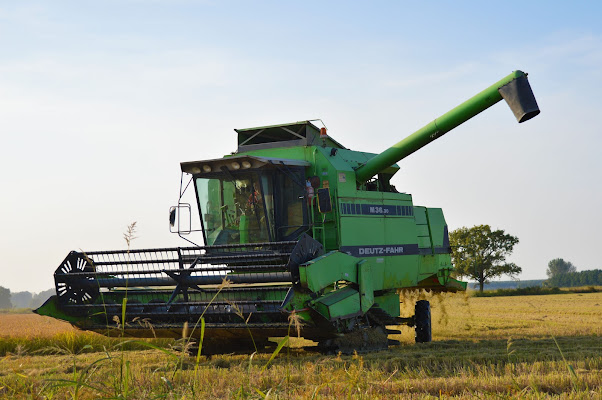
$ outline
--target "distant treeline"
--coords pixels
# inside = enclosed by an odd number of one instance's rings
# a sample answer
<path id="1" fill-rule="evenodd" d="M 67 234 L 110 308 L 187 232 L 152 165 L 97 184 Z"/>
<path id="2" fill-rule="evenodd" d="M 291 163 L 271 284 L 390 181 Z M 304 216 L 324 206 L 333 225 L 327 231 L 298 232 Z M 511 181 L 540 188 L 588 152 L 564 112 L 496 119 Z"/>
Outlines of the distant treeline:
<path id="1" fill-rule="evenodd" d="M 503 291 L 499 295 L 544 294 L 554 294 L 549 289 L 539 291 L 542 286 L 549 288 L 576 287 L 583 286 L 602 286 L 602 270 L 597 269 L 559 274 L 547 280 L 504 281 L 492 282 L 484 285 L 485 291 Z M 51 289 L 38 293 L 32 293 L 27 291 L 21 292 L 11 292 L 7 289 L 0 286 L 0 309 L 7 308 L 38 308 L 51 296 L 55 294 L 55 289 Z M 504 290 L 527 289 L 527 293 L 520 290 L 505 294 Z M 478 287 L 478 283 L 470 283 L 468 288 L 475 289 Z"/>
<path id="2" fill-rule="evenodd" d="M 602 270 L 597 269 L 595 270 L 590 270 L 565 273 L 556 275 L 545 281 L 545 285 L 549 287 L 572 287 L 594 285 L 602 285 Z"/>
<path id="3" fill-rule="evenodd" d="M 49 297 L 55 294 L 55 289 L 51 289 L 38 293 L 34 293 L 26 291 L 20 292 L 12 292 L 8 289 L 0 286 L 0 309 L 19 308 L 32 308 L 32 309 L 40 307 Z"/>
<path id="4" fill-rule="evenodd" d="M 558 294 L 581 293 L 597 293 L 602 291 L 602 290 L 594 286 L 590 285 L 591 286 L 583 287 L 567 288 L 561 289 L 557 287 L 543 287 L 539 286 L 511 289 L 500 289 L 481 292 L 474 292 L 471 294 L 475 297 L 486 297 L 509 296 L 518 296 L 541 295 Z"/>
<path id="5" fill-rule="evenodd" d="M 538 295 L 559 294 L 563 292 L 558 287 L 554 287 L 546 288 L 539 286 L 535 286 L 531 287 L 525 287 L 510 289 L 512 288 L 485 291 L 481 293 L 476 291 L 473 295 L 475 297 L 485 297 L 508 296 L 515 296 Z"/>
<path id="6" fill-rule="evenodd" d="M 602 270 L 597 269 L 584 271 L 564 273 L 556 275 L 546 280 L 501 281 L 491 282 L 484 285 L 484 290 L 514 289 L 540 287 L 556 287 L 560 288 L 565 287 L 594 286 L 602 286 Z M 478 289 L 478 283 L 469 282 L 469 288 L 474 290 Z"/>
<path id="7" fill-rule="evenodd" d="M 484 290 L 512 289 L 524 288 L 529 287 L 541 286 L 545 280 L 542 279 L 538 280 L 525 280 L 521 281 L 517 280 L 507 281 L 497 281 L 484 284 Z M 470 289 L 478 290 L 478 283 L 472 283 L 468 284 Z"/>

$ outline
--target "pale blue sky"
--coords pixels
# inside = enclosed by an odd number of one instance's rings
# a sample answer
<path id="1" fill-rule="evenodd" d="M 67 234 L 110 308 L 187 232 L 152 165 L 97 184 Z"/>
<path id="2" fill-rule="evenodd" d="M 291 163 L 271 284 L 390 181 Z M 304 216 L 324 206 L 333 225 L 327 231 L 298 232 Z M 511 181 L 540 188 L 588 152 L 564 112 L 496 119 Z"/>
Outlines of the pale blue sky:
<path id="1" fill-rule="evenodd" d="M 522 279 L 544 278 L 548 260 L 561 256 L 582 269 L 602 268 L 597 255 L 602 217 L 600 113 L 602 81 L 602 7 L 597 2 L 392 2 L 320 2 L 140 1 L 0 1 L 0 178 L 2 182 L 0 249 L 0 285 L 14 290 L 40 291 L 53 286 L 52 273 L 69 251 L 124 248 L 122 233 L 130 222 L 139 221 L 135 248 L 186 245 L 167 230 L 167 209 L 177 201 L 180 161 L 219 157 L 236 149 L 233 129 L 315 118 L 323 119 L 333 137 L 351 149 L 379 152 L 517 68 L 527 72 L 543 114 L 519 126 L 504 103 L 495 106 L 402 162 L 395 184 L 399 190 L 412 193 L 416 204 L 443 208 L 450 229 L 487 223 L 521 238 L 512 260 L 523 268 Z"/>

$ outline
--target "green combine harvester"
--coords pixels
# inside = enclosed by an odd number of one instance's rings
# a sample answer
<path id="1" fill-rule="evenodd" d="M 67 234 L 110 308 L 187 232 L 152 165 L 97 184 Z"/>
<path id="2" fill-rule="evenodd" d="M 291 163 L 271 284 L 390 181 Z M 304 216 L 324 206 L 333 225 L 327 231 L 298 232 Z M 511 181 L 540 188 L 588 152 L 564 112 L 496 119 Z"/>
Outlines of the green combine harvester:
<path id="1" fill-rule="evenodd" d="M 188 241 L 192 215 L 198 212 L 204 245 L 193 244 L 189 247 L 82 252 L 71 251 L 55 272 L 56 294 L 35 312 L 71 322 L 75 327 L 104 334 L 138 337 L 180 337 L 187 323 L 189 336 L 199 339 L 201 328 L 191 329 L 203 318 L 205 325 L 203 352 L 211 353 L 252 346 L 252 340 L 260 347 L 267 346 L 269 337 L 281 337 L 296 331 L 293 320 L 300 322 L 301 336 L 316 342 L 322 351 L 376 351 L 395 343 L 387 335 L 400 332 L 387 327 L 407 325 L 415 328 L 417 342 L 431 341 L 430 303 L 423 300 L 416 302 L 414 315 L 400 316 L 400 291 L 422 289 L 433 292 L 464 291 L 467 284 L 453 278 L 447 225 L 441 209 L 413 205 L 411 194 L 400 193 L 389 181 L 399 169 L 396 163 L 504 98 L 520 123 L 540 113 L 525 73 L 516 71 L 379 154 L 348 150 L 309 121 L 238 130 L 238 151 L 222 158 L 181 163 L 182 177 L 179 204 L 170 210 L 171 229 Z M 183 194 L 194 192 L 195 206 L 182 202 Z"/>

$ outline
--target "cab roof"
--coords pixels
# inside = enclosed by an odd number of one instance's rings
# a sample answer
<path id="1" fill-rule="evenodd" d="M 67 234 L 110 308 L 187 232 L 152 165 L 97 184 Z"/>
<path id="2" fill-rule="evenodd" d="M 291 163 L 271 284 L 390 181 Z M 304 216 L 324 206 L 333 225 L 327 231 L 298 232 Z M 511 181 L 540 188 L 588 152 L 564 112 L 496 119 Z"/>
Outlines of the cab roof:
<path id="1" fill-rule="evenodd" d="M 234 129 L 238 134 L 238 152 L 244 152 L 261 149 L 283 147 L 321 145 L 320 133 L 320 129 L 314 125 L 310 120 L 290 123 L 250 128 Z M 331 147 L 345 149 L 345 147 L 330 137 L 325 138 L 326 147 Z"/>

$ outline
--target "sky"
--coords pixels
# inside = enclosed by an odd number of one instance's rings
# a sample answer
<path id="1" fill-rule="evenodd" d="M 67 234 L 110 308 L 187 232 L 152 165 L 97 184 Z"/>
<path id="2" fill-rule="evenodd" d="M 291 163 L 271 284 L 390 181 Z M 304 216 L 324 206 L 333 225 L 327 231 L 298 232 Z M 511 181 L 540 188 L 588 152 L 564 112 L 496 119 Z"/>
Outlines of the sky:
<path id="1" fill-rule="evenodd" d="M 414 204 L 443 208 L 450 230 L 484 223 L 520 238 L 510 260 L 523 268 L 520 280 L 544 278 L 548 261 L 559 257 L 572 262 L 579 270 L 602 268 L 597 252 L 600 239 L 602 191 L 602 137 L 598 115 L 602 112 L 602 9 L 602 2 L 526 2 L 292 1 L 195 1 L 191 0 L 15 1 L 0 0 L 0 221 L 0 285 L 15 291 L 38 292 L 53 287 L 53 273 L 70 250 L 94 251 L 126 248 L 123 234 L 130 223 L 137 221 L 137 237 L 131 246 L 144 248 L 188 245 L 168 230 L 168 209 L 179 200 L 180 162 L 221 157 L 237 149 L 234 129 L 321 118 L 334 139 L 351 149 L 378 153 L 518 68 L 527 72 L 542 114 L 519 126 L 506 104 L 498 104 L 402 161 L 393 182 L 399 191 L 413 194 Z"/>

